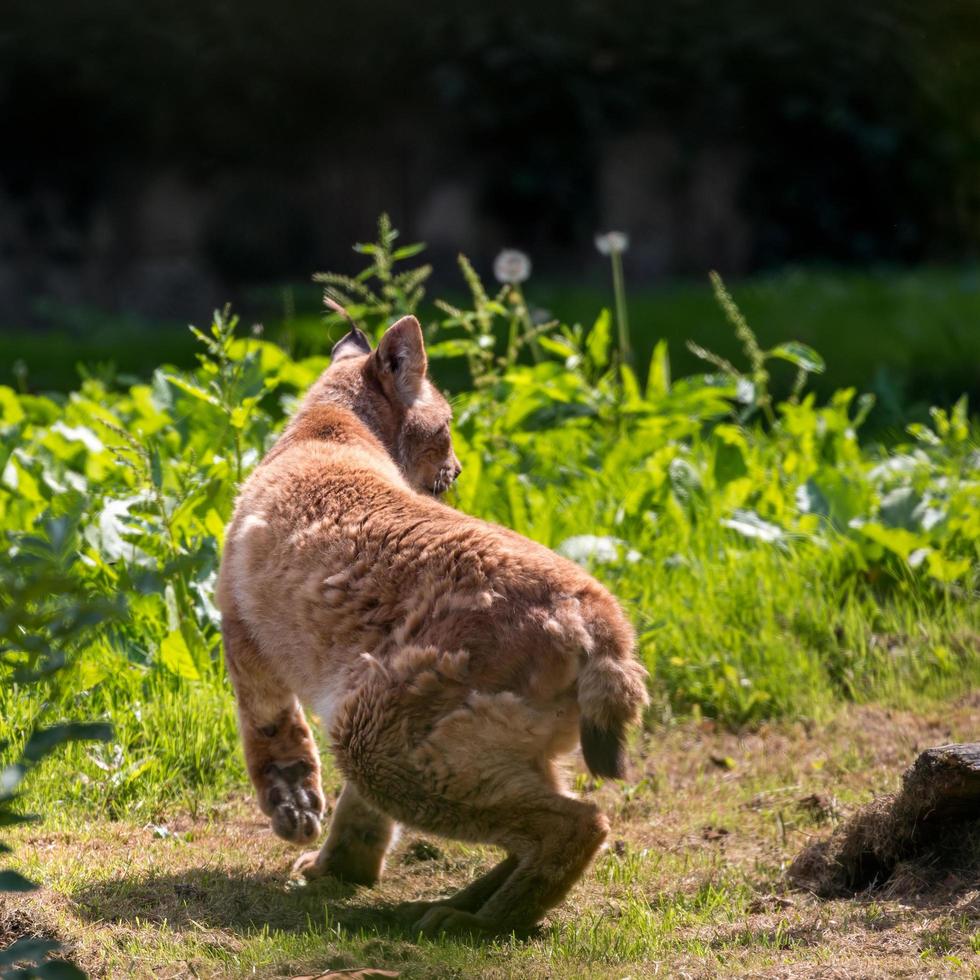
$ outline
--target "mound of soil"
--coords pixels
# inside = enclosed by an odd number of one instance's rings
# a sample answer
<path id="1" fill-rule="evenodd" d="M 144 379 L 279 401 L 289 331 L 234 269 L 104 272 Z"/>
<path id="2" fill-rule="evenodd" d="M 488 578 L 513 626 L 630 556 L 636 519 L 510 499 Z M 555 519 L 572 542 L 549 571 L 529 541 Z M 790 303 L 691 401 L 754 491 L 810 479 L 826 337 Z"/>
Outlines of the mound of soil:
<path id="1" fill-rule="evenodd" d="M 869 889 L 886 889 L 891 898 L 955 881 L 965 884 L 980 883 L 980 743 L 938 746 L 922 753 L 904 775 L 902 789 L 898 794 L 880 797 L 860 809 L 827 839 L 809 845 L 797 857 L 788 871 L 792 884 L 826 898 L 847 896 Z"/>

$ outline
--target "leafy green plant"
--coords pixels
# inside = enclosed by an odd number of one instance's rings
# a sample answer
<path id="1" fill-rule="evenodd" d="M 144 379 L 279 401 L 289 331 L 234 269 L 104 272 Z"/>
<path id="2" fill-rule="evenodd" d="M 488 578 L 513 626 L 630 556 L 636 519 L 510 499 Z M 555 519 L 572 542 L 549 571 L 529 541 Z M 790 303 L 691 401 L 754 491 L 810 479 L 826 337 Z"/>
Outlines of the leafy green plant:
<path id="1" fill-rule="evenodd" d="M 98 594 L 77 566 L 76 541 L 77 526 L 69 515 L 44 520 L 36 534 L 5 532 L 7 560 L 0 568 L 0 677 L 13 696 L 30 697 L 33 705 L 26 741 L 19 742 L 16 760 L 0 769 L 0 827 L 11 827 L 40 818 L 19 811 L 20 786 L 45 758 L 67 743 L 111 739 L 113 726 L 104 722 L 51 721 L 61 673 L 73 667 L 72 658 L 82 644 L 123 617 L 123 598 L 108 599 Z M 58 942 L 25 936 L 0 952 L 0 977 L 19 980 L 35 977 L 47 980 L 69 980 L 85 975 L 65 960 L 48 958 L 59 949 Z M 35 890 L 38 886 L 14 869 L 0 871 L 0 891 L 23 893 Z M 12 746 L 9 736 L 0 741 L 0 752 L 6 753 Z M 0 853 L 9 853 L 12 848 L 0 841 Z"/>
<path id="2" fill-rule="evenodd" d="M 765 349 L 718 279 L 720 310 L 746 352 L 746 369 L 709 354 L 710 372 L 677 377 L 666 342 L 657 341 L 647 364 L 626 364 L 611 312 L 565 323 L 531 316 L 536 284 L 515 266 L 493 292 L 464 257 L 459 262 L 469 301 L 422 306 L 421 245 L 397 247 L 394 229 L 384 220 L 356 288 L 330 275 L 322 280 L 373 332 L 411 308 L 423 319 L 433 362 L 455 357 L 467 363 L 472 383 L 454 397 L 456 449 L 464 467 L 451 501 L 466 512 L 513 527 L 589 567 L 621 596 L 637 628 L 641 654 L 651 670 L 656 718 L 697 712 L 733 724 L 812 715 L 843 699 L 904 701 L 963 689 L 980 681 L 978 590 L 980 583 L 980 461 L 976 428 L 964 400 L 910 429 L 905 443 L 883 447 L 859 439 L 872 400 L 848 388 L 820 400 L 803 386 L 823 364 L 810 348 L 790 342 Z M 112 815 L 179 802 L 193 810 L 242 779 L 231 696 L 222 668 L 213 581 L 237 486 L 271 444 L 299 397 L 329 362 L 324 358 L 295 359 L 261 336 L 240 336 L 236 319 L 222 310 L 207 330 L 194 330 L 202 354 L 193 372 L 160 367 L 146 384 L 90 375 L 65 399 L 0 388 L 0 530 L 21 535 L 51 519 L 71 518 L 69 579 L 91 596 L 128 598 L 126 616 L 86 635 L 55 691 L 0 688 L 3 764 L 16 764 L 42 702 L 68 719 L 103 714 L 116 724 L 111 750 L 70 745 L 63 751 L 82 778 L 63 788 L 51 768 L 37 767 L 24 791 L 26 800 L 65 799 L 67 805 Z M 782 401 L 769 374 L 780 361 L 795 367 L 798 381 Z"/>
<path id="3" fill-rule="evenodd" d="M 761 411 L 769 425 L 775 425 L 776 419 L 770 387 L 770 373 L 766 363 L 772 360 L 782 360 L 792 364 L 798 369 L 789 398 L 791 405 L 798 401 L 810 375 L 823 373 L 825 365 L 822 357 L 810 347 L 797 341 L 784 342 L 768 350 L 763 350 L 751 328 L 717 272 L 711 272 L 710 279 L 716 300 L 733 329 L 749 363 L 749 372 L 742 372 L 729 361 L 709 351 L 692 341 L 688 341 L 688 348 L 698 357 L 716 367 L 736 384 L 737 400 L 745 407 L 739 418 L 746 420 L 756 410 Z"/>
<path id="4" fill-rule="evenodd" d="M 379 324 L 397 315 L 415 312 L 425 293 L 425 283 L 433 270 L 428 264 L 396 272 L 396 266 L 418 255 L 424 248 L 423 244 L 417 243 L 394 247 L 400 232 L 393 228 L 388 214 L 382 214 L 378 220 L 377 238 L 374 243 L 356 243 L 353 250 L 370 258 L 367 267 L 354 276 L 331 272 L 316 273 L 313 280 L 325 285 L 325 294 L 344 308 L 356 319 L 366 319 Z"/>

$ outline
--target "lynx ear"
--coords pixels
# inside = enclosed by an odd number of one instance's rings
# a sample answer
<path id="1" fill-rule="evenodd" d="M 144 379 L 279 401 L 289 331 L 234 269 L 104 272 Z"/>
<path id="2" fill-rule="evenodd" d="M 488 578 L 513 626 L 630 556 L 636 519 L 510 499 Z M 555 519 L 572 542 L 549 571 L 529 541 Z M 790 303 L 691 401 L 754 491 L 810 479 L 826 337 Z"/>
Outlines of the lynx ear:
<path id="1" fill-rule="evenodd" d="M 356 326 L 352 326 L 351 330 L 333 346 L 331 354 L 332 360 L 336 361 L 345 357 L 358 356 L 371 353 L 370 343 L 366 335 Z"/>
<path id="2" fill-rule="evenodd" d="M 401 318 L 388 329 L 382 338 L 375 353 L 378 371 L 383 383 L 390 388 L 404 404 L 411 405 L 419 398 L 427 368 L 427 359 L 421 330 L 418 320 L 413 316 L 409 315 Z"/>

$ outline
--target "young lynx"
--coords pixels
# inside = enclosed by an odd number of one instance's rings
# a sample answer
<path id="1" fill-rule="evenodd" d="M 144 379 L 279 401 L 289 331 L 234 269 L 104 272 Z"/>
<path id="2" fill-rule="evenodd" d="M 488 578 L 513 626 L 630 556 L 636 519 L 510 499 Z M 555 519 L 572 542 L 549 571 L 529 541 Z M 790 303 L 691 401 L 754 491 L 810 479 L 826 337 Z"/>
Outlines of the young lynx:
<path id="1" fill-rule="evenodd" d="M 456 512 L 437 499 L 461 472 L 450 439 L 450 407 L 426 377 L 427 359 L 418 322 L 409 315 L 389 328 L 375 351 L 356 327 L 334 347 L 332 363 L 310 390 L 292 422 L 243 487 L 227 537 L 218 590 L 228 668 L 236 690 L 241 732 L 250 777 L 276 834 L 302 845 L 318 838 L 324 809 L 318 753 L 300 703 L 319 715 L 345 781 L 323 849 L 303 855 L 295 867 L 308 878 L 330 874 L 362 885 L 378 882 L 396 822 L 462 840 L 499 845 L 507 854 L 500 864 L 451 898 L 406 906 L 408 921 L 425 934 L 459 930 L 495 933 L 530 927 L 561 899 L 582 873 L 608 834 L 608 822 L 594 805 L 572 798 L 563 787 L 555 758 L 581 744 L 586 764 L 596 775 L 617 776 L 622 772 L 624 731 L 647 702 L 644 671 L 634 658 L 632 628 L 613 597 L 581 568 L 511 531 Z"/>

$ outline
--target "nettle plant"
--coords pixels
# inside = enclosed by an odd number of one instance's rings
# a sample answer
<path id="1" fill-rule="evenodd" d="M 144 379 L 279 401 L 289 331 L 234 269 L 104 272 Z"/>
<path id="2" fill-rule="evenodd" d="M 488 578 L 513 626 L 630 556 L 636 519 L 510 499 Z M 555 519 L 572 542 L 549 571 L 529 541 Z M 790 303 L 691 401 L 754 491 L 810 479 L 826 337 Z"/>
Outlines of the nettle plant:
<path id="1" fill-rule="evenodd" d="M 597 248 L 611 260 L 616 316 L 603 309 L 590 326 L 561 323 L 533 310 L 524 293 L 532 268 L 528 256 L 510 249 L 500 254 L 493 268 L 500 287 L 491 293 L 465 255 L 458 262 L 471 301 L 468 308 L 436 300 L 441 317 L 426 323 L 430 359 L 463 358 L 473 385 L 455 399 L 457 438 L 465 472 L 457 491 L 460 504 L 547 539 L 547 521 L 539 515 L 561 505 L 554 488 L 566 477 L 616 481 L 613 468 L 638 474 L 632 485 L 622 488 L 616 523 L 628 525 L 631 513 L 660 521 L 664 530 L 711 520 L 752 545 L 785 549 L 797 541 L 836 541 L 854 573 L 899 585 L 918 570 L 950 588 L 961 588 L 977 566 L 980 518 L 976 518 L 978 456 L 963 400 L 949 414 L 935 409 L 932 427 L 911 426 L 914 444 L 889 452 L 863 449 L 857 435 L 875 400 L 845 388 L 821 406 L 807 389 L 808 379 L 825 371 L 824 359 L 808 345 L 792 340 L 764 349 L 717 272 L 710 276 L 717 303 L 743 349 L 744 369 L 691 341 L 688 348 L 712 368 L 709 372 L 673 380 L 666 341 L 656 343 L 645 371 L 637 371 L 629 339 L 623 265 L 629 237 L 617 231 L 597 237 Z M 372 261 L 357 277 L 321 274 L 329 304 L 340 304 L 376 334 L 393 315 L 419 309 L 431 267 L 394 269 L 423 252 L 420 243 L 395 248 L 397 233 L 383 216 L 376 243 L 355 246 Z M 771 365 L 777 361 L 795 367 L 795 378 L 781 400 L 773 392 Z M 503 486 L 490 491 L 479 479 L 491 469 L 502 477 Z"/>

